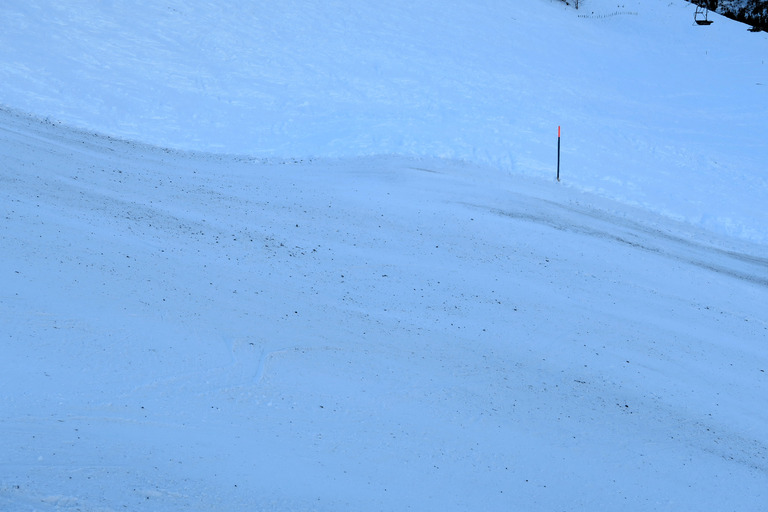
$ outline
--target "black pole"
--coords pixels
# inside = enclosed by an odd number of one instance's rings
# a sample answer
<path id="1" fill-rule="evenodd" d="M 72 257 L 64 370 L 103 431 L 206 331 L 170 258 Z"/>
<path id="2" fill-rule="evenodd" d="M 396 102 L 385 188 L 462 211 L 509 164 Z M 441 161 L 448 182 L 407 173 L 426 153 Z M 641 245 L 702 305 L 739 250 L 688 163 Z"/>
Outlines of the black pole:
<path id="1" fill-rule="evenodd" d="M 558 137 L 557 158 L 557 180 L 559 183 L 560 179 L 560 143 L 561 139 L 560 134 L 560 126 L 558 126 Z"/>

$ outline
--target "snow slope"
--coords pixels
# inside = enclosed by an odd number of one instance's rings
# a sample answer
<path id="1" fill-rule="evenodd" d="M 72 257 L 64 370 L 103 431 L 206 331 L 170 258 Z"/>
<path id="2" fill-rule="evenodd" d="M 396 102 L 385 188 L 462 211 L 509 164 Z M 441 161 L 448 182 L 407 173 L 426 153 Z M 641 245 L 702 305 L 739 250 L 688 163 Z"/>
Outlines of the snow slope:
<path id="1" fill-rule="evenodd" d="M 443 157 L 485 164 L 519 174 L 550 178 L 554 172 L 557 125 L 563 125 L 563 172 L 568 184 L 725 233 L 765 243 L 765 163 L 768 158 L 764 136 L 768 75 L 768 33 L 748 34 L 746 27 L 716 15 L 712 27 L 694 26 L 692 5 L 682 0 L 584 0 L 578 12 L 558 0 L 461 2 L 393 0 L 384 3 L 317 0 L 287 0 L 279 2 L 100 1 L 58 2 L 38 0 L 4 3 L 0 8 L 0 103 L 77 126 L 167 147 L 273 157 L 361 156 L 387 154 Z"/>
<path id="2" fill-rule="evenodd" d="M 549 46 L 514 52 L 480 52 L 505 22 L 501 4 L 479 2 L 469 13 L 452 3 L 420 3 L 404 17 L 405 2 L 376 6 L 287 2 L 250 14 L 198 4 L 102 2 L 66 12 L 47 2 L 0 7 L 3 17 L 17 21 L 3 37 L 3 68 L 0 149 L 2 268 L 0 272 L 0 510 L 82 510 L 762 510 L 768 487 L 768 317 L 768 260 L 760 226 L 765 189 L 757 122 L 754 56 L 715 55 L 723 84 L 742 84 L 736 95 L 712 85 L 672 99 L 672 81 L 693 50 L 689 11 L 679 2 L 626 3 L 627 14 L 599 17 L 588 5 L 613 14 L 611 3 L 592 0 L 577 14 L 556 2 L 526 2 L 509 15 L 529 41 L 574 40 L 567 60 Z M 218 92 L 196 85 L 191 63 L 226 65 L 239 37 L 267 38 L 257 24 L 274 30 L 258 50 L 270 55 L 239 76 L 216 72 Z M 631 69 L 615 72 L 632 39 L 642 38 L 658 83 L 636 104 L 622 88 L 633 82 Z M 550 128 L 565 117 L 568 174 L 559 186 L 550 178 Z M 766 41 L 718 17 L 708 37 L 728 38 L 753 51 Z M 384 84 L 379 90 L 357 63 L 366 52 L 341 52 L 345 35 L 378 57 Z M 513 122 L 498 88 L 507 57 L 517 62 Z M 232 35 L 207 58 L 192 34 Z M 477 65 L 443 89 L 437 76 L 466 62 Z M 242 118 L 228 117 L 215 96 L 239 98 Z M 572 66 L 570 85 L 555 85 L 553 65 Z M 643 173 L 631 180 L 611 174 L 620 160 Z M 672 122 L 682 111 L 701 124 L 693 131 Z M 306 116 L 293 109 L 317 90 L 316 104 Z M 271 142 L 261 148 L 246 141 L 250 127 Z M 280 114 L 295 121 L 290 130 L 270 132 Z M 679 148 L 721 157 L 717 166 Z M 395 82 L 400 73 L 417 73 L 425 81 Z M 248 92 L 273 95 L 274 103 L 237 94 Z M 249 89 L 255 75 L 275 86 Z M 7 54 L 7 42 L 23 43 L 25 51 Z M 704 96 L 719 102 L 689 111 Z M 630 125 L 637 135 L 621 135 L 615 128 Z M 403 58 L 391 55 L 391 44 L 401 45 Z M 306 81 L 313 61 L 318 82 Z M 55 51 L 76 59 L 63 65 Z M 285 34 L 302 34 L 302 46 Z"/>
<path id="3" fill-rule="evenodd" d="M 2 391 L 0 502 L 4 510 L 507 510 L 512 509 L 759 510 L 768 490 L 768 417 L 762 404 L 768 391 L 768 326 L 765 315 L 768 263 L 760 251 L 655 216 L 526 178 L 487 177 L 488 170 L 443 160 L 390 158 L 264 163 L 243 158 L 175 152 L 80 132 L 3 110 L 1 146 L 3 156 Z"/>

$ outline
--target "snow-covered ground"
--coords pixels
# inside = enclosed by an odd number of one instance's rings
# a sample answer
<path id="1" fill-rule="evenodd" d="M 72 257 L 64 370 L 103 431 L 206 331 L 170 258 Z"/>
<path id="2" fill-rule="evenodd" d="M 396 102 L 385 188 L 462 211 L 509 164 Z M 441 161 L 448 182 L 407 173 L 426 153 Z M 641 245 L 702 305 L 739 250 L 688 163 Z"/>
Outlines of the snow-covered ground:
<path id="1" fill-rule="evenodd" d="M 768 94 L 768 33 L 750 34 L 745 26 L 715 15 L 712 27 L 694 26 L 692 5 L 682 0 L 583 0 L 578 12 L 558 0 L 505 1 L 413 0 L 354 2 L 347 0 L 283 0 L 279 2 L 127 1 L 114 0 L 67 2 L 39 0 L 0 4 L 0 103 L 78 126 L 168 147 L 274 157 L 339 157 L 384 154 L 436 156 L 487 164 L 513 173 L 550 178 L 553 172 L 557 126 L 563 125 L 563 172 L 568 184 L 725 233 L 767 242 L 764 206 L 766 148 L 765 117 Z"/>
<path id="2" fill-rule="evenodd" d="M 1 4 L 0 61 L 0 257 L 0 509 L 9 511 L 486 510 L 762 510 L 768 499 L 768 260 L 765 114 L 768 101 L 768 39 L 722 17 L 706 28 L 692 26 L 693 7 L 685 2 L 582 0 L 579 12 L 555 0 L 406 2 L 286 1 L 259 7 L 238 3 L 116 1 L 61 3 L 46 1 Z M 553 181 L 557 126 L 563 125 L 563 183 Z"/>

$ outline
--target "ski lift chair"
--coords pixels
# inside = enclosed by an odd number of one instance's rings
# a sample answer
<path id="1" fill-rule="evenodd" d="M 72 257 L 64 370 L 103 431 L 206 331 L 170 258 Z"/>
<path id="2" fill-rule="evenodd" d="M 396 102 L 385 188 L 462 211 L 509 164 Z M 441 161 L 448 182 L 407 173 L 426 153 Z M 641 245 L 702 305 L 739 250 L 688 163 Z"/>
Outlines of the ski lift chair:
<path id="1" fill-rule="evenodd" d="M 700 2 L 696 4 L 696 8 L 694 17 L 695 23 L 699 25 L 706 26 L 712 24 L 713 22 L 712 20 L 708 20 L 708 14 L 709 10 L 707 4 L 704 2 Z"/>

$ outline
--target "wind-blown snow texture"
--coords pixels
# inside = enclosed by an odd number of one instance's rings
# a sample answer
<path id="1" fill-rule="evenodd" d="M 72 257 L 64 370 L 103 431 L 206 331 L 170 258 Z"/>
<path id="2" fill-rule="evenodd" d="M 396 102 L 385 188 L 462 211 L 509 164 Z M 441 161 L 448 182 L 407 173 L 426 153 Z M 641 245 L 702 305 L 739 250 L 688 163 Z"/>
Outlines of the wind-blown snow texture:
<path id="1" fill-rule="evenodd" d="M 556 2 L 537 0 L 510 7 L 509 2 L 282 2 L 256 8 L 198 2 L 85 2 L 63 8 L 53 1 L 0 6 L 0 103 L 0 238 L 2 242 L 0 281 L 0 510 L 83 510 L 761 510 L 768 501 L 768 262 L 766 244 L 764 118 L 767 38 L 719 16 L 710 28 L 692 27 L 692 7 L 684 2 L 582 2 L 578 12 Z M 553 182 L 556 125 L 564 126 L 563 184 Z"/>

